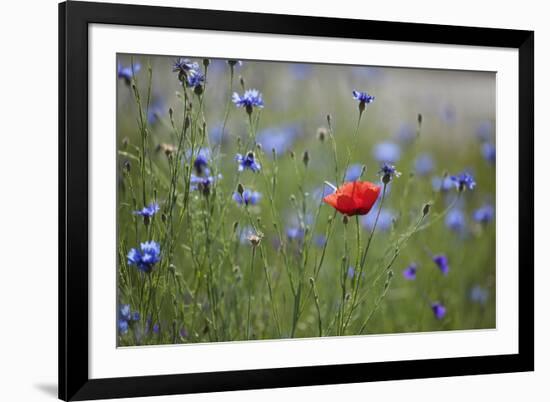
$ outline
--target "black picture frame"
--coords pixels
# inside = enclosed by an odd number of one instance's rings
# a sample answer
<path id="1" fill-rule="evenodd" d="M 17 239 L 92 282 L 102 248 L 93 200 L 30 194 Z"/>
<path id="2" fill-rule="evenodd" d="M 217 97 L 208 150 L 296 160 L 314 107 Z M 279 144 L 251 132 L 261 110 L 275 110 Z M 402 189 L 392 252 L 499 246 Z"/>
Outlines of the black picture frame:
<path id="1" fill-rule="evenodd" d="M 59 4 L 59 398 L 66 400 L 80 400 L 283 387 L 512 372 L 534 371 L 534 59 L 534 32 L 517 30 L 297 16 L 147 6 L 95 3 L 71 1 Z M 187 28 L 209 30 L 313 36 L 513 48 L 519 51 L 519 195 L 519 341 L 517 354 L 320 366 L 100 379 L 90 379 L 88 373 L 89 362 L 88 341 L 88 174 L 88 25 L 93 23 L 153 27 Z"/>

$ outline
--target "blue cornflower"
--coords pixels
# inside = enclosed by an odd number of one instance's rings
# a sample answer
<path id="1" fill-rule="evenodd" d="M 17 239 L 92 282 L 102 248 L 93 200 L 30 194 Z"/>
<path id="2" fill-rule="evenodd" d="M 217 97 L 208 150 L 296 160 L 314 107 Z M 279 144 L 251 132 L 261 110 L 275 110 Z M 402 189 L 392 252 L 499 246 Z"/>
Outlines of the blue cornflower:
<path id="1" fill-rule="evenodd" d="M 373 149 L 373 155 L 376 160 L 380 163 L 396 163 L 400 159 L 401 155 L 401 150 L 398 144 L 391 142 L 383 142 L 375 145 Z"/>
<path id="2" fill-rule="evenodd" d="M 252 113 L 254 107 L 263 108 L 264 104 L 262 97 L 262 95 L 258 90 L 254 89 L 250 89 L 245 91 L 241 97 L 237 92 L 233 93 L 232 98 L 233 103 L 238 107 L 245 107 L 247 113 L 250 114 Z"/>
<path id="3" fill-rule="evenodd" d="M 444 176 L 446 177 L 442 178 L 438 176 L 434 176 L 432 179 L 432 187 L 434 191 L 443 191 L 445 192 L 450 190 L 454 185 L 454 183 L 449 176 Z"/>
<path id="4" fill-rule="evenodd" d="M 288 239 L 293 240 L 300 240 L 304 238 L 305 233 L 304 229 L 301 228 L 296 226 L 292 226 L 288 228 L 287 227 L 286 234 Z"/>
<path id="5" fill-rule="evenodd" d="M 359 102 L 359 109 L 361 113 L 365 110 L 366 104 L 368 104 L 372 103 L 375 99 L 375 97 L 370 95 L 366 92 L 356 91 L 358 90 L 353 90 L 352 92 L 353 98 Z"/>
<path id="6" fill-rule="evenodd" d="M 223 135 L 227 136 L 227 129 L 224 130 L 223 124 L 217 124 L 210 128 L 209 133 L 209 139 L 211 144 L 220 144 L 226 140 L 228 139 L 223 137 L 225 136 Z"/>
<path id="7" fill-rule="evenodd" d="M 307 78 L 311 74 L 312 70 L 312 66 L 311 64 L 303 63 L 290 63 L 289 66 L 290 73 L 291 73 L 294 79 L 299 80 L 303 80 Z"/>
<path id="8" fill-rule="evenodd" d="M 320 248 L 324 247 L 327 242 L 327 240 L 326 236 L 321 234 L 316 234 L 318 235 L 315 235 L 313 240 L 315 245 Z"/>
<path id="9" fill-rule="evenodd" d="M 130 305 L 128 304 L 123 304 L 120 308 L 120 313 L 119 315 L 122 320 L 130 321 L 131 319 L 131 312 Z"/>
<path id="10" fill-rule="evenodd" d="M 485 121 L 480 122 L 476 129 L 476 136 L 480 142 L 486 142 L 490 141 L 492 136 L 493 130 L 493 124 L 492 122 L 488 120 L 483 120 Z"/>
<path id="11" fill-rule="evenodd" d="M 417 175 L 421 176 L 425 176 L 429 175 L 432 171 L 434 167 L 434 162 L 432 157 L 428 154 L 423 154 L 419 156 L 418 156 L 415 161 L 415 171 Z"/>
<path id="12" fill-rule="evenodd" d="M 260 200 L 262 196 L 261 193 L 247 189 L 245 189 L 241 195 L 239 192 L 234 192 L 233 195 L 233 199 L 237 204 L 242 205 L 256 205 Z"/>
<path id="13" fill-rule="evenodd" d="M 165 113 L 164 104 L 163 100 L 159 97 L 154 97 L 148 109 L 147 114 L 147 120 L 149 124 L 153 125 L 159 121 L 161 116 Z"/>
<path id="14" fill-rule="evenodd" d="M 200 148 L 197 152 L 195 158 L 193 162 L 193 166 L 197 175 L 201 175 L 205 174 L 208 175 L 208 169 L 207 169 L 210 157 L 210 150 L 207 148 Z"/>
<path id="15" fill-rule="evenodd" d="M 118 319 L 118 326 L 120 334 L 127 334 L 131 321 L 139 321 L 139 313 L 137 312 L 131 313 L 130 304 L 122 304 L 119 310 Z"/>
<path id="16" fill-rule="evenodd" d="M 119 319 L 118 322 L 118 329 L 120 333 L 121 334 L 123 335 L 128 333 L 129 327 L 128 321 L 127 321 L 123 319 Z"/>
<path id="17" fill-rule="evenodd" d="M 380 171 L 378 172 L 381 176 L 381 179 L 384 184 L 388 184 L 394 177 L 396 178 L 400 176 L 402 174 L 396 170 L 395 166 L 392 165 L 387 163 L 384 163 L 381 167 Z"/>
<path id="18" fill-rule="evenodd" d="M 160 261 L 160 245 L 154 241 L 148 241 L 140 244 L 140 249 L 132 248 L 127 256 L 129 266 L 130 265 L 134 265 L 140 270 L 144 272 L 151 272 L 155 264 Z"/>
<path id="19" fill-rule="evenodd" d="M 350 165 L 346 171 L 345 177 L 344 181 L 355 181 L 359 179 L 363 170 L 363 166 L 359 164 L 352 164 L 354 165 Z"/>
<path id="20" fill-rule="evenodd" d="M 155 334 L 159 334 L 160 330 L 160 325 L 157 323 L 155 323 L 153 327 L 153 331 Z"/>
<path id="21" fill-rule="evenodd" d="M 197 176 L 191 173 L 190 182 L 191 185 L 190 188 L 193 191 L 200 191 L 203 195 L 208 196 L 210 193 L 212 185 L 214 184 L 216 180 L 222 178 L 221 174 L 216 177 L 211 175 L 205 176 Z"/>
<path id="22" fill-rule="evenodd" d="M 416 263 L 413 262 L 403 270 L 403 277 L 407 280 L 415 280 L 416 278 L 417 271 L 418 267 Z"/>
<path id="23" fill-rule="evenodd" d="M 347 276 L 349 279 L 353 279 L 355 275 L 355 270 L 354 268 L 350 266 L 347 271 Z"/>
<path id="24" fill-rule="evenodd" d="M 256 141 L 268 155 L 272 155 L 272 151 L 275 150 L 276 155 L 280 155 L 284 153 L 292 146 L 298 135 L 298 126 L 291 124 L 278 127 L 270 127 L 263 130 L 256 136 Z"/>
<path id="25" fill-rule="evenodd" d="M 494 144 L 487 142 L 486 142 L 481 145 L 481 152 L 483 156 L 486 160 L 492 164 L 494 164 L 496 160 L 496 149 Z"/>
<path id="26" fill-rule="evenodd" d="M 192 88 L 195 88 L 204 84 L 205 80 L 205 79 L 204 75 L 200 69 L 191 69 L 187 74 L 187 85 Z"/>
<path id="27" fill-rule="evenodd" d="M 255 160 L 254 152 L 250 151 L 244 156 L 238 153 L 236 154 L 235 159 L 238 164 L 238 171 L 241 172 L 248 169 L 254 172 L 259 172 L 261 168 L 260 164 Z"/>
<path id="28" fill-rule="evenodd" d="M 396 216 L 392 210 L 387 209 L 383 208 L 380 213 L 376 227 L 376 231 L 386 232 L 391 229 L 394 220 Z M 370 231 L 373 229 L 376 218 L 377 213 L 371 213 L 361 217 L 361 223 L 363 227 Z M 377 202 L 372 208 L 373 211 L 377 211 Z"/>
<path id="29" fill-rule="evenodd" d="M 125 67 L 120 63 L 118 63 L 117 68 L 117 74 L 118 78 L 123 79 L 127 85 L 130 85 L 134 74 L 135 74 L 140 71 L 141 67 L 142 66 L 138 63 L 134 63 L 132 69 L 132 65 Z"/>
<path id="30" fill-rule="evenodd" d="M 416 138 L 416 130 L 414 126 L 410 124 L 402 124 L 397 131 L 395 135 L 396 140 L 404 145 L 410 145 Z"/>
<path id="31" fill-rule="evenodd" d="M 448 260 L 446 256 L 442 254 L 432 256 L 432 260 L 437 266 L 444 275 L 447 275 L 449 271 L 450 267 L 449 268 Z"/>
<path id="32" fill-rule="evenodd" d="M 446 309 L 444 305 L 439 302 L 435 302 L 431 304 L 431 308 L 436 319 L 441 320 L 445 317 L 446 313 Z"/>
<path id="33" fill-rule="evenodd" d="M 174 62 L 173 67 L 173 72 L 178 72 L 179 79 L 182 81 L 186 77 L 189 72 L 194 70 L 198 70 L 200 69 L 199 64 L 188 59 L 184 58 L 179 58 Z"/>
<path id="34" fill-rule="evenodd" d="M 138 211 L 134 211 L 134 214 L 149 218 L 155 215 L 160 209 L 159 204 L 156 202 L 152 202 L 152 203 L 142 209 Z"/>
<path id="35" fill-rule="evenodd" d="M 488 204 L 481 207 L 473 212 L 473 218 L 476 222 L 484 224 L 488 223 L 494 219 L 494 207 Z"/>
<path id="36" fill-rule="evenodd" d="M 455 123 L 457 118 L 456 111 L 455 107 L 454 106 L 450 104 L 446 104 L 441 108 L 440 112 L 440 116 L 442 120 L 446 123 L 450 125 Z"/>
<path id="37" fill-rule="evenodd" d="M 450 178 L 453 183 L 454 183 L 458 191 L 462 192 L 466 189 L 473 190 L 475 187 L 476 183 L 473 177 L 470 173 L 466 172 L 463 172 L 455 176 L 451 176 Z"/>
<path id="38" fill-rule="evenodd" d="M 485 304 L 487 302 L 488 298 L 488 293 L 487 289 L 481 287 L 481 286 L 477 285 L 473 287 L 472 287 L 470 291 L 470 300 L 473 302 L 481 304 Z"/>
<path id="39" fill-rule="evenodd" d="M 450 230 L 457 232 L 461 232 L 465 229 L 466 225 L 466 221 L 464 213 L 459 209 L 455 208 L 448 212 L 445 218 L 445 223 Z"/>

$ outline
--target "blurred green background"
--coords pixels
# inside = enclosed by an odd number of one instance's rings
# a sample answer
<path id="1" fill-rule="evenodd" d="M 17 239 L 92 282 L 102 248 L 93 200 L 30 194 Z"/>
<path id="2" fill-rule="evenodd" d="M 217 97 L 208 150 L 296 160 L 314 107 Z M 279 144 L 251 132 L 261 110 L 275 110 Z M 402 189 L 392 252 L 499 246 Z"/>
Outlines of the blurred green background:
<path id="1" fill-rule="evenodd" d="M 255 139 L 263 148 L 263 170 L 273 172 L 271 148 L 277 148 L 278 187 L 273 199 L 286 237 L 284 246 L 297 266 L 301 257 L 304 223 L 313 233 L 310 265 L 319 260 L 328 219 L 334 212 L 330 206 L 319 203 L 324 181 L 340 184 L 335 177 L 331 141 L 327 133 L 322 141 L 318 133 L 328 131 L 326 115 L 330 115 L 341 170 L 350 152 L 351 164 L 365 165 L 367 169 L 362 179 L 380 183 L 378 171 L 385 156 L 403 175 L 391 182 L 365 268 L 365 301 L 358 313 L 357 324 L 371 313 L 383 289 L 386 276 L 375 282 L 383 255 L 417 218 L 426 202 L 433 202 L 431 215 L 444 211 L 455 200 L 458 191 L 441 184 L 442 178 L 467 170 L 475 176 L 476 190 L 464 192 L 445 217 L 412 237 L 392 266 L 394 276 L 389 289 L 369 321 L 366 333 L 390 333 L 495 327 L 495 219 L 483 224 L 474 218 L 475 211 L 484 206 L 495 206 L 495 74 L 487 72 L 290 63 L 246 60 L 235 68 L 234 79 L 230 88 L 230 70 L 226 60 L 210 59 L 202 102 L 213 166 L 223 177 L 217 183 L 216 213 L 225 209 L 224 234 L 210 252 L 214 260 L 224 245 L 231 244 L 232 261 L 220 264 L 219 284 L 231 340 L 244 339 L 238 315 L 244 308 L 251 247 L 244 237 L 249 225 L 241 207 L 231 198 L 237 182 L 264 195 L 259 204 L 249 208 L 253 216 L 261 219 L 274 296 L 281 323 L 281 337 L 288 337 L 293 305 L 291 295 L 266 194 L 265 183 L 258 175 L 246 171 L 237 179 L 236 155 L 239 136 L 244 142 L 248 135 L 247 114 L 228 102 L 232 92 L 242 94 L 241 77 L 246 88 L 256 88 L 262 93 L 265 106 L 260 112 Z M 157 149 L 160 144 L 174 144 L 168 109 L 173 108 L 174 121 L 181 121 L 181 84 L 172 69 L 175 56 L 118 55 L 119 66 L 141 65 L 135 76 L 142 95 L 147 92 L 147 65 L 152 69 L 151 102 L 148 114 L 150 155 L 160 177 L 154 179 L 159 205 L 165 201 L 169 174 L 167 157 Z M 138 147 L 137 110 L 131 87 L 124 79 L 118 79 L 117 122 L 119 157 L 118 225 L 121 256 L 145 238 L 136 239 L 129 192 L 121 172 L 133 144 Z M 341 299 L 340 291 L 341 260 L 345 247 L 344 224 L 338 213 L 317 283 L 321 313 L 327 336 Z M 257 258 L 253 278 L 253 339 L 276 338 L 262 263 Z M 191 224 L 181 228 L 182 233 L 172 265 L 190 285 L 196 274 L 188 248 L 199 248 L 207 234 Z M 178 330 L 184 327 L 186 336 L 175 337 L 160 335 L 149 343 L 226 340 L 199 331 L 208 325 L 200 322 L 191 329 L 186 319 L 177 319 Z M 304 309 L 297 326 L 296 336 L 317 336 L 317 313 L 313 298 L 304 297 Z M 358 102 L 351 97 L 354 89 L 376 96 L 362 116 L 356 147 L 353 138 L 358 117 Z M 173 325 L 174 317 L 169 303 L 154 320 L 165 329 Z M 444 277 L 432 260 L 434 254 L 446 254 L 451 269 Z M 375 210 L 361 219 L 361 237 L 364 245 Z M 430 306 L 437 301 L 446 307 L 446 317 L 437 320 Z M 418 265 L 416 280 L 407 280 L 402 273 L 412 262 Z M 354 251 L 355 221 L 351 218 L 347 230 L 348 242 Z M 189 296 L 184 293 L 173 297 L 185 313 Z M 231 243 L 231 230 L 236 221 L 243 240 Z M 129 289 L 119 289 L 119 303 L 128 303 Z M 201 209 L 201 194 L 193 192 L 193 208 Z M 230 107 L 225 133 L 221 135 L 226 108 Z M 310 155 L 307 169 L 301 163 L 304 150 Z M 206 298 L 201 305 L 206 313 L 209 307 Z M 189 57 L 203 68 L 202 59 Z M 298 200 L 298 208 L 289 200 L 293 197 Z M 357 323 L 348 333 L 356 334 Z M 303 214 L 302 197 L 307 208 Z"/>

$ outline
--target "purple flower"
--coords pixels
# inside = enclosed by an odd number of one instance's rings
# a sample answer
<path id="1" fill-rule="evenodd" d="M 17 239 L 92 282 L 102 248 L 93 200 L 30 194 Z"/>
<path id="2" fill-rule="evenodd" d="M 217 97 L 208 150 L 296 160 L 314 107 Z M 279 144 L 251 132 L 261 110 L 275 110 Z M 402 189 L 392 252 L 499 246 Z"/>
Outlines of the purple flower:
<path id="1" fill-rule="evenodd" d="M 160 327 L 158 323 L 155 323 L 153 327 L 153 331 L 155 334 L 159 334 L 160 330 Z"/>
<path id="2" fill-rule="evenodd" d="M 449 268 L 448 260 L 446 256 L 442 254 L 440 254 L 432 257 L 433 261 L 444 275 L 447 275 L 449 271 L 450 267 Z"/>
<path id="3" fill-rule="evenodd" d="M 191 173 L 190 182 L 190 189 L 193 191 L 198 191 L 202 193 L 202 194 L 206 196 L 210 195 L 211 188 L 214 183 L 219 179 L 221 179 L 221 174 L 216 177 L 210 175 L 206 176 L 197 176 Z"/>
<path id="4" fill-rule="evenodd" d="M 291 240 L 302 240 L 304 237 L 305 233 L 304 229 L 301 228 L 296 226 L 291 226 L 286 229 L 286 234 L 288 239 Z"/>
<path id="5" fill-rule="evenodd" d="M 163 100 L 159 97 L 153 97 L 153 99 L 148 109 L 147 114 L 147 119 L 148 123 L 152 125 L 158 122 L 159 121 L 161 116 L 165 113 L 164 104 Z"/>
<path id="6" fill-rule="evenodd" d="M 388 163 L 384 163 L 378 173 L 380 174 L 382 182 L 387 185 L 394 177 L 397 178 L 402 174 L 396 170 L 396 167 Z"/>
<path id="7" fill-rule="evenodd" d="M 131 314 L 130 305 L 128 304 L 123 304 L 120 308 L 119 315 L 120 319 L 128 321 L 132 320 L 131 319 Z"/>
<path id="8" fill-rule="evenodd" d="M 250 151 L 244 156 L 240 154 L 236 154 L 235 159 L 238 164 L 238 171 L 241 172 L 248 169 L 254 172 L 259 172 L 261 168 L 260 164 L 256 162 L 254 152 Z"/>
<path id="9" fill-rule="evenodd" d="M 485 304 L 487 302 L 488 298 L 488 293 L 487 289 L 485 289 L 478 285 L 475 286 L 470 289 L 470 300 L 473 302 L 481 304 Z"/>
<path id="10" fill-rule="evenodd" d="M 321 248 L 324 247 L 327 242 L 327 240 L 326 236 L 321 234 L 317 234 L 314 238 L 314 243 L 316 246 Z"/>
<path id="11" fill-rule="evenodd" d="M 444 176 L 446 177 L 442 178 L 438 176 L 434 176 L 432 179 L 432 186 L 433 190 L 438 192 L 440 191 L 445 192 L 450 190 L 454 185 L 454 183 L 449 176 Z"/>
<path id="12" fill-rule="evenodd" d="M 489 163 L 494 164 L 496 161 L 496 149 L 494 144 L 487 142 L 486 142 L 481 145 L 481 152 L 483 156 Z"/>
<path id="13" fill-rule="evenodd" d="M 246 90 L 242 96 L 235 92 L 233 93 L 232 98 L 233 103 L 238 107 L 243 107 L 246 109 L 247 113 L 251 114 L 254 107 L 260 108 L 264 108 L 264 103 L 262 98 L 262 94 L 256 89 L 250 89 Z"/>
<path id="14" fill-rule="evenodd" d="M 356 91 L 358 90 L 353 90 L 352 92 L 353 98 L 359 102 L 359 109 L 362 113 L 365 109 L 366 104 L 368 104 L 372 103 L 375 99 L 375 97 L 370 95 L 366 92 Z"/>
<path id="15" fill-rule="evenodd" d="M 140 270 L 147 273 L 151 271 L 156 263 L 160 261 L 160 245 L 154 241 L 148 241 L 140 244 L 140 249 L 132 248 L 127 255 L 127 259 L 128 265 L 134 265 Z"/>
<path id="16" fill-rule="evenodd" d="M 473 219 L 477 222 L 483 224 L 487 224 L 494 219 L 494 209 L 492 205 L 487 204 L 481 207 L 473 212 Z"/>
<path id="17" fill-rule="evenodd" d="M 450 178 L 451 180 L 455 185 L 458 191 L 463 191 L 466 189 L 473 190 L 475 187 L 476 183 L 472 175 L 469 173 L 465 171 L 455 176 L 451 176 Z"/>
<path id="18" fill-rule="evenodd" d="M 270 127 L 263 130 L 257 135 L 257 143 L 260 144 L 266 154 L 272 155 L 273 149 L 278 156 L 284 153 L 291 147 L 298 135 L 298 126 L 290 124 L 277 127 Z"/>
<path id="19" fill-rule="evenodd" d="M 434 162 L 432 157 L 428 154 L 423 154 L 419 156 L 418 156 L 415 161 L 415 171 L 417 175 L 421 176 L 425 176 L 429 175 L 432 171 L 434 167 Z"/>
<path id="20" fill-rule="evenodd" d="M 440 116 L 443 121 L 448 124 L 452 124 L 456 122 L 456 110 L 454 106 L 450 104 L 446 104 L 441 108 L 440 112 Z"/>
<path id="21" fill-rule="evenodd" d="M 290 63 L 289 66 L 290 73 L 291 73 L 294 79 L 299 80 L 303 80 L 307 78 L 311 74 L 312 70 L 312 66 L 311 64 L 303 63 Z"/>
<path id="22" fill-rule="evenodd" d="M 186 76 L 190 71 L 199 70 L 200 68 L 198 64 L 199 63 L 197 63 L 185 58 L 179 58 L 174 62 L 173 67 L 173 72 L 178 72 L 180 80 L 184 81 L 183 80 L 182 78 Z"/>
<path id="23" fill-rule="evenodd" d="M 395 163 L 400 160 L 401 154 L 401 150 L 398 144 L 391 142 L 383 142 L 375 145 L 373 151 L 373 155 L 376 160 L 381 163 Z"/>
<path id="24" fill-rule="evenodd" d="M 446 308 L 439 302 L 435 302 L 431 304 L 431 308 L 436 319 L 441 320 L 445 317 L 446 313 Z"/>
<path id="25" fill-rule="evenodd" d="M 127 321 L 123 319 L 119 319 L 118 322 L 118 327 L 119 333 L 123 335 L 128 333 L 129 326 L 128 321 Z"/>
<path id="26" fill-rule="evenodd" d="M 403 277 L 407 280 L 415 280 L 416 278 L 417 271 L 418 267 L 416 263 L 412 263 L 403 270 Z"/>
<path id="27" fill-rule="evenodd" d="M 347 271 L 347 276 L 349 279 L 353 279 L 355 275 L 355 270 L 354 268 L 350 266 Z"/>
<path id="28" fill-rule="evenodd" d="M 345 177 L 344 181 L 355 181 L 359 179 L 361 175 L 363 168 L 363 166 L 359 164 L 352 164 L 354 165 L 350 165 L 346 171 Z"/>
<path id="29" fill-rule="evenodd" d="M 486 142 L 490 141 L 492 136 L 493 130 L 493 124 L 490 120 L 486 120 L 481 122 L 480 122 L 476 130 L 476 137 L 482 142 Z"/>
<path id="30" fill-rule="evenodd" d="M 460 209 L 455 208 L 455 209 L 450 210 L 445 219 L 445 223 L 450 230 L 457 232 L 462 232 L 466 226 L 466 222 L 464 214 Z"/>
<path id="31" fill-rule="evenodd" d="M 410 124 L 402 124 L 399 128 L 395 135 L 396 140 L 404 145 L 409 145 L 415 140 L 416 136 L 416 130 L 414 126 Z"/>
<path id="32" fill-rule="evenodd" d="M 123 79 L 126 84 L 126 85 L 130 85 L 132 79 L 134 75 L 135 74 L 140 71 L 141 67 L 142 66 L 138 63 L 134 63 L 132 69 L 132 65 L 126 67 L 124 66 L 120 63 L 118 63 L 117 68 L 117 74 L 118 78 Z"/>
<path id="33" fill-rule="evenodd" d="M 390 230 L 394 221 L 396 217 L 395 213 L 389 209 L 383 208 L 380 213 L 376 227 L 376 231 L 386 232 Z M 372 208 L 372 212 L 368 214 L 361 217 L 361 223 L 363 227 L 370 231 L 373 229 L 376 218 L 377 212 L 377 208 L 378 201 Z"/>
<path id="34" fill-rule="evenodd" d="M 200 148 L 197 152 L 195 158 L 193 162 L 193 166 L 197 175 L 209 174 L 208 169 L 207 169 L 210 157 L 210 150 L 207 148 Z"/>
<path id="35" fill-rule="evenodd" d="M 134 214 L 149 218 L 155 215 L 160 209 L 159 204 L 156 202 L 152 202 L 152 203 L 142 209 L 138 211 L 134 211 Z"/>
<path id="36" fill-rule="evenodd" d="M 195 88 L 204 84 L 205 80 L 204 74 L 199 70 L 201 69 L 191 69 L 187 74 L 187 85 L 192 88 Z"/>
<path id="37" fill-rule="evenodd" d="M 260 200 L 262 196 L 261 193 L 247 189 L 245 189 L 242 194 L 242 196 L 240 193 L 236 192 L 233 193 L 233 199 L 237 204 L 242 205 L 256 205 Z"/>

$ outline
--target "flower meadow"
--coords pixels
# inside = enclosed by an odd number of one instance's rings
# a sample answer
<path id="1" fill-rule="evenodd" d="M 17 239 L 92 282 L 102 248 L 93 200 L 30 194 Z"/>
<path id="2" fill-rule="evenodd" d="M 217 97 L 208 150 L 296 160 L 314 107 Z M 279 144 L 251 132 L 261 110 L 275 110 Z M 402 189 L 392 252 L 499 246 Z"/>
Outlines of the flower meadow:
<path id="1" fill-rule="evenodd" d="M 117 330 L 119 346 L 130 346 L 495 328 L 495 316 L 495 185 L 496 153 L 494 129 L 495 77 L 491 73 L 414 69 L 119 54 L 117 62 Z"/>

